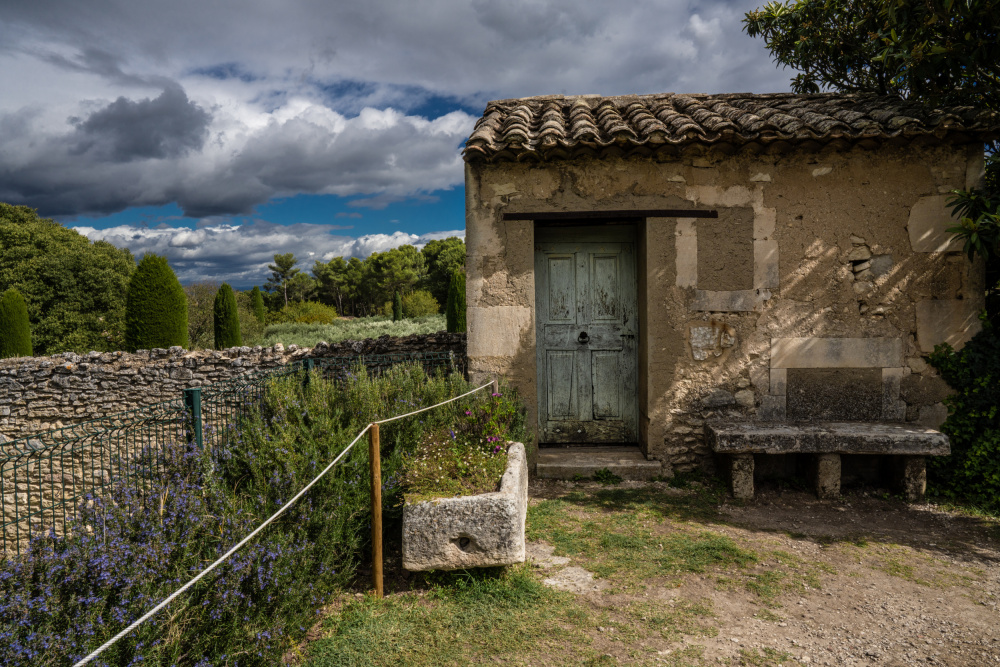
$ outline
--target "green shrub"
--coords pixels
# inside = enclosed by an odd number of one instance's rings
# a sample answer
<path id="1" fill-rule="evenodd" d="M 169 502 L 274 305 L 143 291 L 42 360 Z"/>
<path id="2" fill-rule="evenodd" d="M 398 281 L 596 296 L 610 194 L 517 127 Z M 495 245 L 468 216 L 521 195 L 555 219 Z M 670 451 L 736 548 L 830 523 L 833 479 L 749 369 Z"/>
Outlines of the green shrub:
<path id="1" fill-rule="evenodd" d="M 430 292 L 426 290 L 417 290 L 408 294 L 402 298 L 402 312 L 405 318 L 409 318 L 420 317 L 437 314 L 440 310 L 440 305 Z"/>
<path id="2" fill-rule="evenodd" d="M 452 275 L 451 282 L 449 286 L 448 298 L 446 306 L 446 310 L 447 332 L 462 332 L 466 331 L 466 293 L 465 276 L 462 271 L 456 270 Z"/>
<path id="3" fill-rule="evenodd" d="M 140 349 L 167 348 L 173 346 L 189 347 L 187 302 L 184 290 L 168 263 L 166 258 L 152 254 L 144 255 L 130 281 L 126 300 L 125 343 L 126 350 L 133 352 Z"/>
<path id="4" fill-rule="evenodd" d="M 300 346 L 311 347 L 321 340 L 331 343 L 347 340 L 360 340 L 388 335 L 394 337 L 432 333 L 445 330 L 445 319 L 443 315 L 431 315 L 418 318 L 404 319 L 398 322 L 392 322 L 391 317 L 381 316 L 362 318 L 342 318 L 330 324 L 281 323 L 269 325 L 264 332 L 260 345 L 269 346 L 279 343 L 286 345 L 295 344 Z"/>
<path id="5" fill-rule="evenodd" d="M 242 339 L 235 295 L 231 287 L 224 282 L 216 294 L 214 305 L 214 344 L 216 349 L 224 349 L 242 346 Z"/>
<path id="6" fill-rule="evenodd" d="M 938 345 L 928 359 L 956 393 L 944 400 L 951 412 L 941 429 L 951 440 L 952 454 L 948 457 L 931 457 L 930 467 L 932 491 L 946 497 L 968 501 L 992 511 L 1000 510 L 1000 336 L 987 322 L 983 330 L 969 341 L 958 353 L 948 344 Z"/>
<path id="7" fill-rule="evenodd" d="M 392 317 L 394 322 L 397 322 L 403 318 L 403 308 L 401 295 L 398 290 L 393 292 L 392 309 Z"/>
<path id="8" fill-rule="evenodd" d="M 29 356 L 33 355 L 30 326 L 27 307 L 23 297 L 16 289 L 11 288 L 5 291 L 0 298 L 0 358 Z"/>
<path id="9" fill-rule="evenodd" d="M 263 296 L 258 286 L 254 286 L 250 294 L 250 309 L 255 318 L 262 324 L 265 322 L 266 315 Z"/>
<path id="10" fill-rule="evenodd" d="M 310 301 L 295 301 L 288 304 L 275 314 L 273 323 L 328 324 L 334 322 L 338 316 L 335 308 L 318 302 Z"/>

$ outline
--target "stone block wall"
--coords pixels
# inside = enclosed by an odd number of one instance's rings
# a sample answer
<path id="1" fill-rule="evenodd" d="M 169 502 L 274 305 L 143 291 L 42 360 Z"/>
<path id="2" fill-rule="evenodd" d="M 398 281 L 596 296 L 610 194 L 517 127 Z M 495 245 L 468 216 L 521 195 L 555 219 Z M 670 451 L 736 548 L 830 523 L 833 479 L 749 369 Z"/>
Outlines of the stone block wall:
<path id="1" fill-rule="evenodd" d="M 314 348 L 276 345 L 272 347 L 242 347 L 219 351 L 187 351 L 179 347 L 131 353 L 118 352 L 78 354 L 68 353 L 52 356 L 0 360 L 0 433 L 12 439 L 52 428 L 57 428 L 180 397 L 184 389 L 224 381 L 252 370 L 272 368 L 302 359 L 400 353 L 451 352 L 464 361 L 465 335 L 440 332 L 396 338 L 387 337 L 330 344 L 320 343 Z"/>

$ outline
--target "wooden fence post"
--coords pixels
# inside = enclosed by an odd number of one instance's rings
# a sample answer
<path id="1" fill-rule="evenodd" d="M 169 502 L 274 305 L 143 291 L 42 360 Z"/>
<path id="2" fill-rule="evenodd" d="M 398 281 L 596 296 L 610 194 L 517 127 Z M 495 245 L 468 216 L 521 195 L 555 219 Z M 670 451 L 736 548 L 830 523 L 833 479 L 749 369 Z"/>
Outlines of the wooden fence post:
<path id="1" fill-rule="evenodd" d="M 384 595 L 383 586 L 382 524 L 380 454 L 379 431 L 379 424 L 373 422 L 370 432 L 370 446 L 369 450 L 371 479 L 372 541 L 372 573 L 375 596 L 381 599 Z"/>

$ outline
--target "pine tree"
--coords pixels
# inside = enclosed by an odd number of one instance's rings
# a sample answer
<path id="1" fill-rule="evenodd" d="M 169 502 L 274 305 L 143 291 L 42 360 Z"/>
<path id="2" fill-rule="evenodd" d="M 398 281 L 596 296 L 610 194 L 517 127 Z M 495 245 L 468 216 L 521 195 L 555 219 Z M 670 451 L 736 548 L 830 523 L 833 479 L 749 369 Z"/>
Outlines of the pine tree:
<path id="1" fill-rule="evenodd" d="M 260 288 L 255 285 L 251 293 L 251 308 L 254 316 L 260 323 L 264 323 L 265 317 L 265 308 L 262 294 Z"/>
<path id="2" fill-rule="evenodd" d="M 403 318 L 402 298 L 398 290 L 393 293 L 392 312 L 392 317 L 394 322 L 399 321 Z"/>
<path id="3" fill-rule="evenodd" d="M 235 295 L 229 284 L 223 283 L 217 293 L 214 303 L 214 338 L 215 348 L 218 350 L 242 346 L 242 341 Z"/>
<path id="4" fill-rule="evenodd" d="M 145 254 L 141 260 L 129 283 L 126 306 L 125 345 L 127 350 L 133 352 L 139 349 L 166 348 L 173 346 L 188 347 L 188 316 L 186 296 L 180 283 L 168 263 L 166 258 L 152 254 Z"/>
<path id="5" fill-rule="evenodd" d="M 0 358 L 28 356 L 33 355 L 28 313 L 25 301 L 20 292 L 12 288 L 0 295 Z"/>
<path id="6" fill-rule="evenodd" d="M 447 332 L 466 332 L 466 289 L 464 272 L 457 270 L 452 273 L 446 307 Z"/>

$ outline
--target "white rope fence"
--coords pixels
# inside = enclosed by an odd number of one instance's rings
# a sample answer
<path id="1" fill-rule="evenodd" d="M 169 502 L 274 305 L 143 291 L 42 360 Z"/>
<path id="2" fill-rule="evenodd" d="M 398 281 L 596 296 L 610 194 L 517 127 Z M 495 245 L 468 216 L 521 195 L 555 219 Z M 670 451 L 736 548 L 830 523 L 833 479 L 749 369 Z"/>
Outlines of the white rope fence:
<path id="1" fill-rule="evenodd" d="M 75 663 L 73 667 L 80 667 L 87 664 L 148 619 L 160 611 L 237 551 L 289 508 L 341 460 L 370 429 L 373 425 L 391 422 L 430 410 L 460 399 L 492 386 L 498 387 L 495 379 L 489 383 L 465 393 L 434 405 L 419 409 L 412 412 L 376 421 L 367 425 L 345 449 L 310 482 L 270 517 L 218 559 L 145 614 L 84 658 Z"/>

